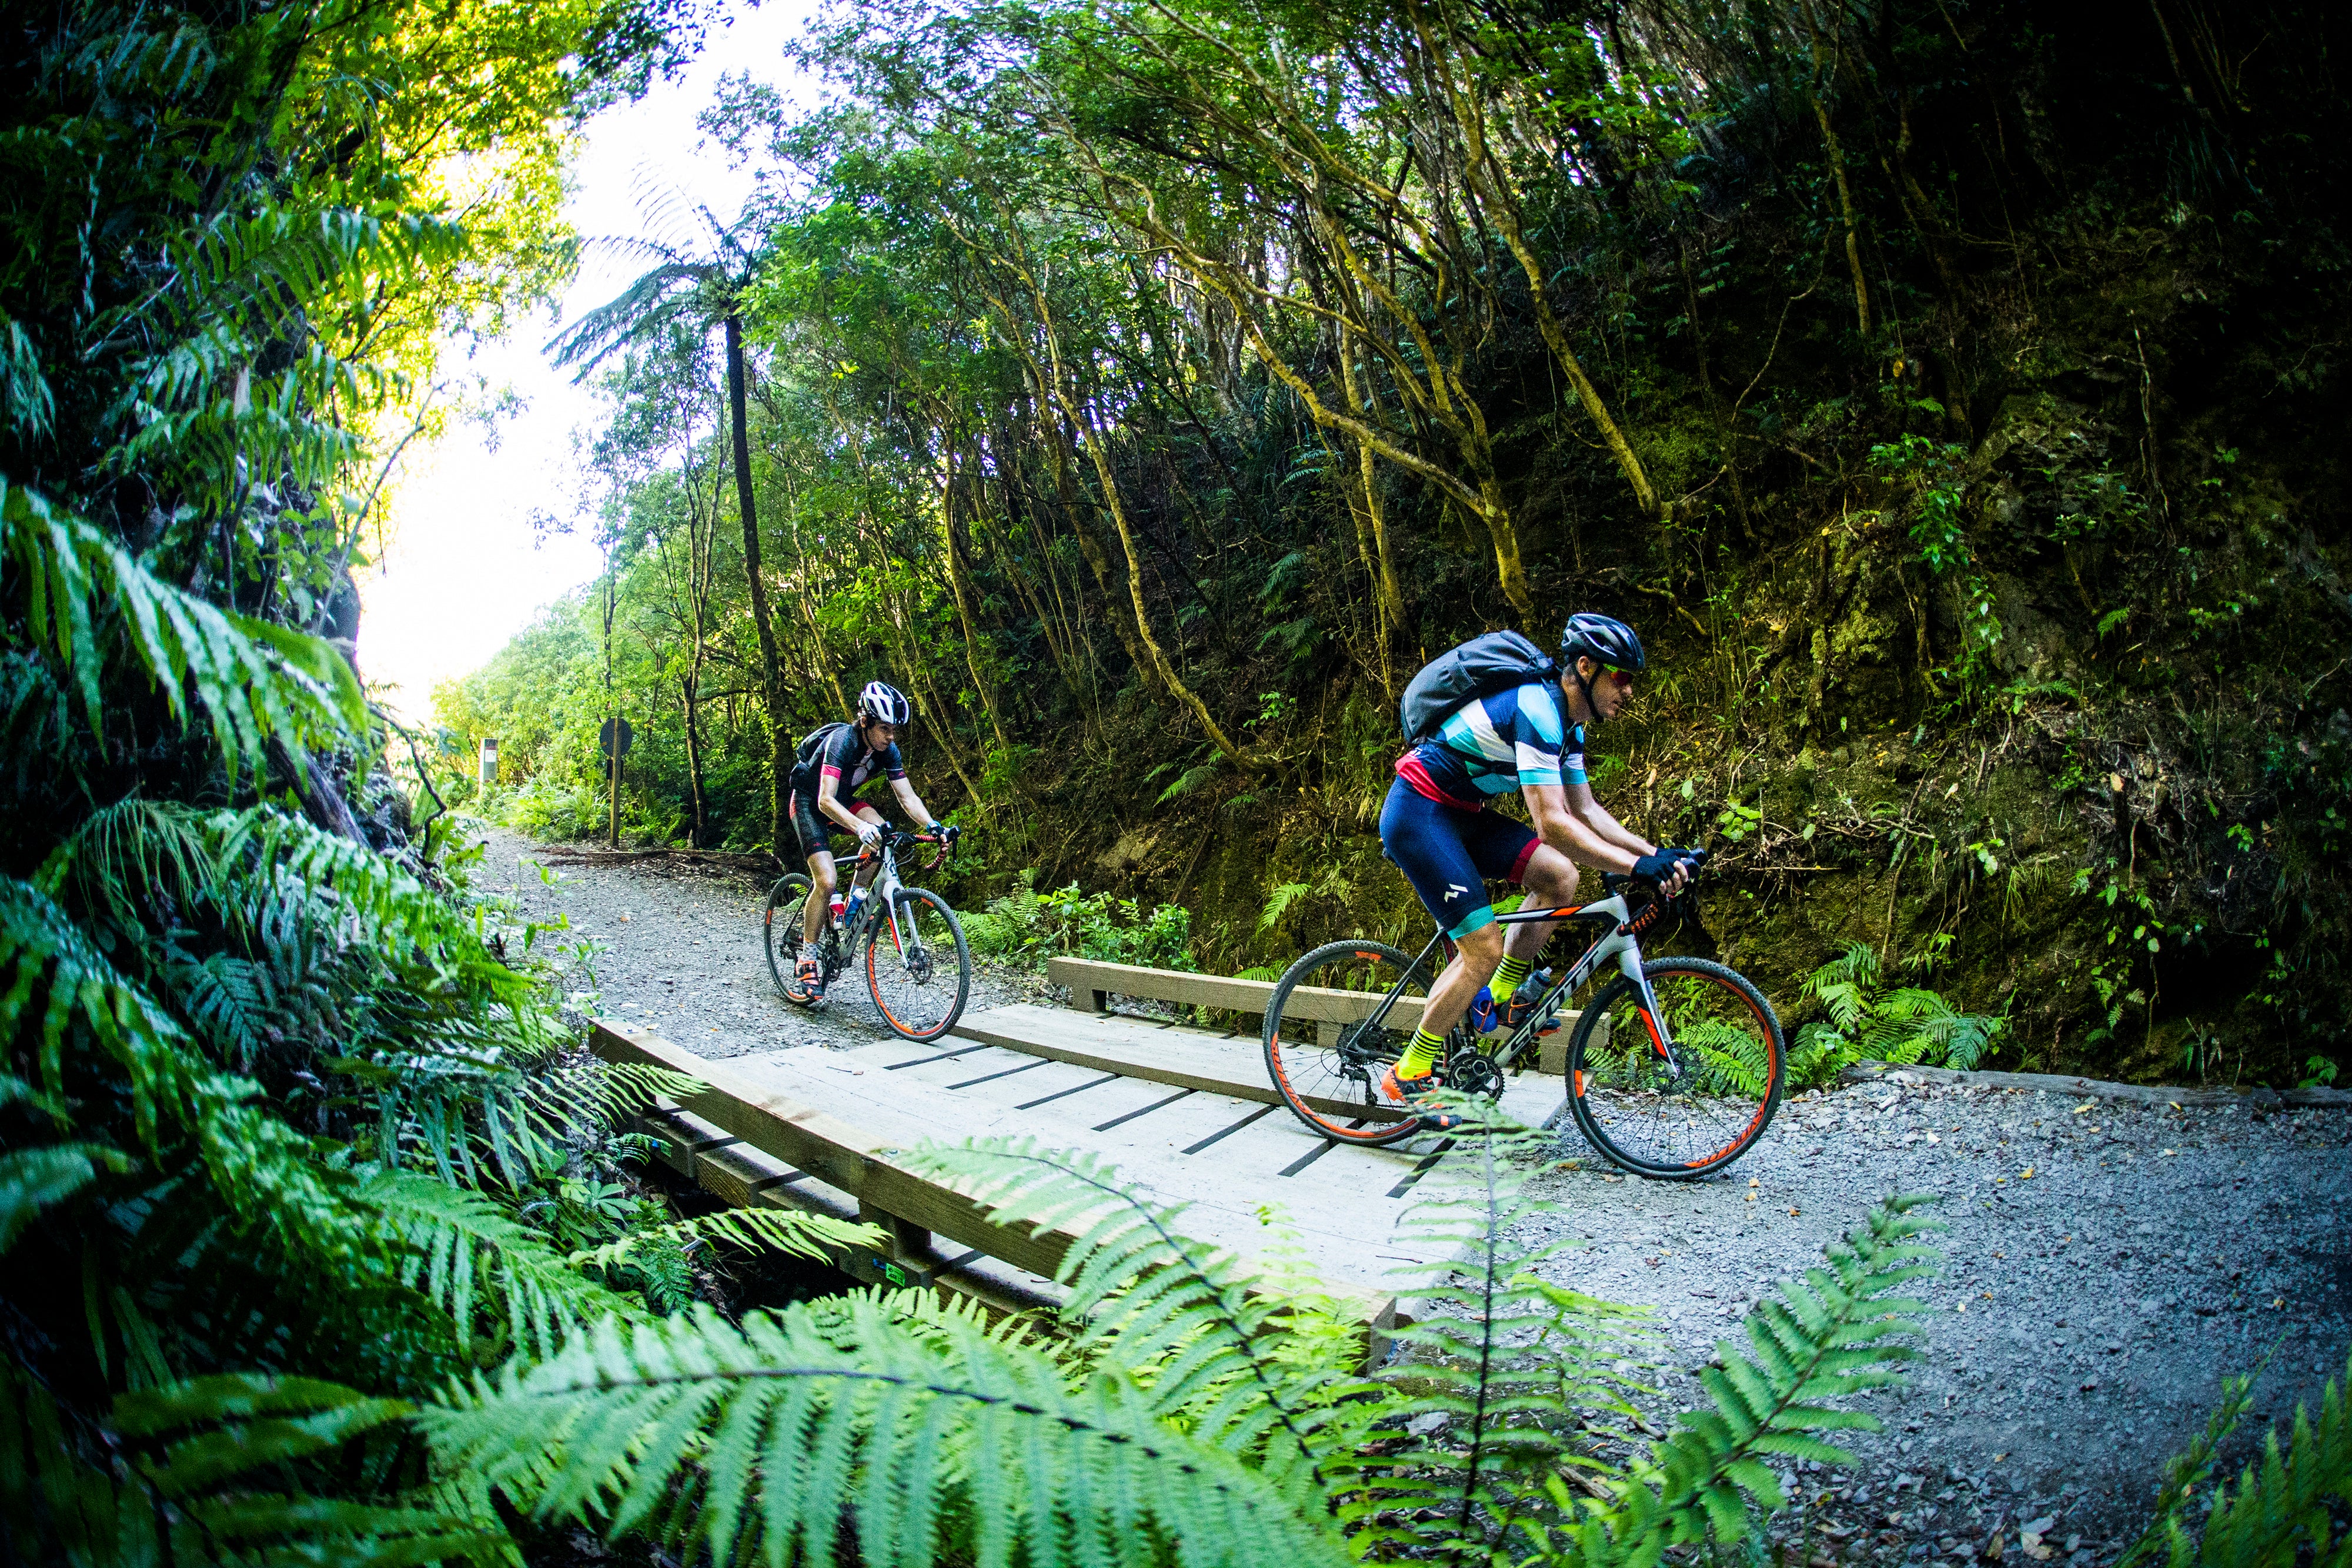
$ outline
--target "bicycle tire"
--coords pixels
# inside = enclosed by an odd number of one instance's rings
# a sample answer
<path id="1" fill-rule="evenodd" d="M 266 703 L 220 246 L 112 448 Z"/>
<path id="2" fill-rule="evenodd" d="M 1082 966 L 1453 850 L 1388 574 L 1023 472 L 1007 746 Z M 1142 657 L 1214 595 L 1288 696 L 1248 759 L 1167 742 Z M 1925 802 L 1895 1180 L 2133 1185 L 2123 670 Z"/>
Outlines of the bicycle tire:
<path id="1" fill-rule="evenodd" d="M 792 1001 L 789 988 L 803 930 L 803 909 L 814 883 L 804 873 L 790 873 L 779 879 L 771 891 L 761 924 L 761 943 L 772 980 L 779 996 Z M 780 924 L 780 910 L 785 916 Z M 785 944 L 780 954 L 779 943 Z"/>
<path id="2" fill-rule="evenodd" d="M 1668 956 L 1645 960 L 1643 968 L 1684 1054 L 1691 1062 L 1679 1082 L 1660 1082 L 1654 1036 L 1633 982 L 1621 974 L 1584 1008 L 1565 1051 L 1569 1105 L 1580 1132 L 1612 1165 L 1646 1178 L 1688 1180 L 1722 1169 L 1751 1148 L 1770 1124 L 1785 1088 L 1787 1051 L 1779 1019 L 1758 987 L 1727 966 L 1696 957 Z M 1595 1049 L 1593 1036 L 1601 1019 L 1611 1019 L 1612 1045 Z M 1703 1022 L 1720 1032 L 1713 1044 L 1695 1025 Z M 1626 1050 L 1614 1049 L 1621 1026 L 1632 1037 Z"/>
<path id="3" fill-rule="evenodd" d="M 888 919 L 875 919 L 868 929 L 865 965 L 869 993 L 887 1027 L 904 1039 L 925 1043 L 946 1035 L 959 1019 L 970 997 L 972 966 L 969 946 L 957 915 L 943 898 L 925 889 L 902 888 L 896 896 L 901 932 L 910 927 L 928 938 L 920 950 L 929 953 L 951 946 L 955 967 L 953 996 L 941 1017 L 918 1016 L 907 1004 L 909 997 L 937 999 L 945 995 L 933 982 L 944 978 L 934 958 L 926 973 L 918 975 L 905 965 L 898 940 Z M 886 966 L 898 966 L 897 976 L 886 976 Z M 942 929 L 950 941 L 937 940 Z"/>
<path id="4" fill-rule="evenodd" d="M 1396 947 L 1365 939 L 1328 943 L 1296 960 L 1276 981 L 1263 1020 L 1262 1045 L 1272 1083 L 1291 1113 L 1316 1136 L 1360 1146 L 1381 1146 L 1403 1142 L 1424 1132 L 1419 1120 L 1378 1100 L 1368 1080 L 1356 1093 L 1356 1079 L 1332 1079 L 1330 1055 L 1310 1032 L 1325 1019 L 1302 1017 L 1290 1004 L 1298 988 L 1322 970 L 1338 978 L 1344 965 L 1360 966 L 1367 982 L 1387 974 L 1379 983 L 1329 988 L 1384 992 L 1410 970 L 1413 960 Z M 1384 1030 L 1399 1051 L 1412 1031 Z M 1343 1101 L 1318 1089 L 1349 1088 L 1349 1098 Z M 1395 1058 L 1385 1040 L 1381 1043 L 1387 1061 Z M 1286 1009 L 1290 1039 L 1285 1040 Z"/>

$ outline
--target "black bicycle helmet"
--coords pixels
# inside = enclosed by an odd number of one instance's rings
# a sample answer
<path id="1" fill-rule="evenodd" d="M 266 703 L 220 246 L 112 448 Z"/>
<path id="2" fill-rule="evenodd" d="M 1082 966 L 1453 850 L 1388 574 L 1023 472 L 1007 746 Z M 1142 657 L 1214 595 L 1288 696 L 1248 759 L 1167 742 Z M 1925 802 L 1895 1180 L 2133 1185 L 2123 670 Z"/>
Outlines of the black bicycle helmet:
<path id="1" fill-rule="evenodd" d="M 858 711 L 864 716 L 895 727 L 903 727 L 910 720 L 912 709 L 908 699 L 896 688 L 877 681 L 867 684 L 862 690 L 858 701 Z"/>
<path id="2" fill-rule="evenodd" d="M 1637 634 L 1622 622 L 1599 613 L 1582 612 L 1572 615 L 1565 627 L 1559 651 L 1564 663 L 1589 656 L 1605 667 L 1633 673 L 1643 673 L 1646 664 L 1645 653 Z"/>

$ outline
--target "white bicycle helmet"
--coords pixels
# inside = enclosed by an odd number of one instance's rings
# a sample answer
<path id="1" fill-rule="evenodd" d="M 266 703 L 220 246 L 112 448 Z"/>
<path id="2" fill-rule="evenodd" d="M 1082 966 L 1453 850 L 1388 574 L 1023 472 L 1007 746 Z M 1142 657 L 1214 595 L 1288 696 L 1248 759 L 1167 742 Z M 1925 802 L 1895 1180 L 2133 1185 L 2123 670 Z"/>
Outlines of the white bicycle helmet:
<path id="1" fill-rule="evenodd" d="M 907 697 L 895 688 L 882 682 L 868 683 L 861 692 L 858 701 L 858 711 L 864 716 L 895 727 L 903 727 L 910 721 L 912 711 L 911 705 Z"/>

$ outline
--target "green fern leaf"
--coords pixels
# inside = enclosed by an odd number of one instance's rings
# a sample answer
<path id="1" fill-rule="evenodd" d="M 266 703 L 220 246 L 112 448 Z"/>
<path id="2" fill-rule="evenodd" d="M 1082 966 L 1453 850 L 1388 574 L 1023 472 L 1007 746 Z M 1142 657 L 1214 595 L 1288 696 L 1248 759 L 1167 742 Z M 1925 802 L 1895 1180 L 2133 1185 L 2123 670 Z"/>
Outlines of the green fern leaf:
<path id="1" fill-rule="evenodd" d="M 881 1301 L 861 1297 L 820 1315 L 800 1307 L 729 1325 L 708 1311 L 633 1328 L 601 1323 L 548 1361 L 472 1380 L 419 1415 L 442 1471 L 474 1470 L 533 1516 L 593 1522 L 610 1534 L 647 1524 L 660 1538 L 729 1560 L 829 1562 L 854 1519 L 860 1561 L 906 1568 L 968 1552 L 982 1568 L 1074 1561 L 1114 1568 L 1157 1568 L 1171 1552 L 1182 1564 L 1339 1568 L 1349 1560 L 1315 1497 L 1292 1497 L 1227 1452 L 1166 1420 L 1132 1380 L 1100 1373 L 1071 1385 L 1060 1362 L 1028 1346 L 946 1321 L 911 1336 Z"/>

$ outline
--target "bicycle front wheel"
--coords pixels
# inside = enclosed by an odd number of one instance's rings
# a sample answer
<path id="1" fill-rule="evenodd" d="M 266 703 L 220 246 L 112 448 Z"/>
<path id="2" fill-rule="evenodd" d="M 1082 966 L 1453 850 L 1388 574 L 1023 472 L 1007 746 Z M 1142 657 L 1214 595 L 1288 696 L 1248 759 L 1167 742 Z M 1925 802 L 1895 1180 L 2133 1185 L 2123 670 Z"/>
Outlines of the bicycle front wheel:
<path id="1" fill-rule="evenodd" d="M 1289 1108 L 1314 1134 L 1341 1143 L 1377 1146 L 1407 1140 L 1423 1131 L 1417 1118 L 1379 1099 L 1374 1085 L 1399 1057 L 1418 1026 L 1431 975 L 1410 972 L 1413 961 L 1400 950 L 1376 942 L 1358 940 L 1326 944 L 1297 959 L 1276 982 L 1265 1015 L 1262 1040 L 1271 1081 Z"/>
<path id="2" fill-rule="evenodd" d="M 870 993 L 887 1027 L 909 1040 L 929 1041 L 945 1035 L 958 1020 L 969 997 L 972 965 L 967 942 L 954 911 L 938 895 L 922 889 L 903 889 L 895 902 L 895 919 L 876 918 L 866 948 L 865 967 Z"/>
<path id="3" fill-rule="evenodd" d="M 1780 1025 L 1769 1002 L 1752 983 L 1723 965 L 1689 956 L 1645 960 L 1643 970 L 1658 1005 L 1654 1020 L 1633 983 L 1622 975 L 1603 988 L 1580 1018 L 1566 1051 L 1569 1101 L 1578 1128 L 1596 1149 L 1619 1167 L 1652 1178 L 1686 1179 L 1705 1175 L 1734 1162 L 1760 1138 L 1778 1107 L 1784 1084 L 1786 1051 Z M 1662 1041 L 1671 1041 L 1671 1061 Z"/>
<path id="4" fill-rule="evenodd" d="M 780 996 L 787 996 L 802 937 L 805 903 L 813 884 L 807 875 L 794 872 L 781 878 L 772 887 L 762 919 L 761 941 L 772 979 Z"/>

